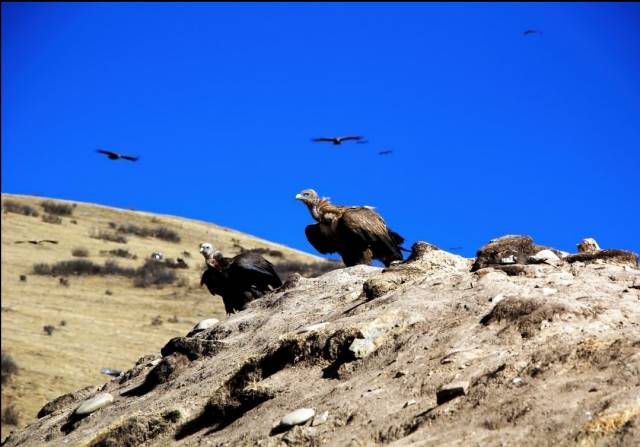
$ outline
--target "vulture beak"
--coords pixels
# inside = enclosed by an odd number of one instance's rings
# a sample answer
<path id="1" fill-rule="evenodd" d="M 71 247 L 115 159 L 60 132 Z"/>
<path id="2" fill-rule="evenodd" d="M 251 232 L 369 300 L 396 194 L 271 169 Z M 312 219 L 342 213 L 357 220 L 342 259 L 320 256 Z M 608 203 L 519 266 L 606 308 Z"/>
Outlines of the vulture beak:
<path id="1" fill-rule="evenodd" d="M 295 197 L 295 199 L 300 200 L 304 199 L 302 198 L 304 197 L 300 194 L 297 194 Z"/>

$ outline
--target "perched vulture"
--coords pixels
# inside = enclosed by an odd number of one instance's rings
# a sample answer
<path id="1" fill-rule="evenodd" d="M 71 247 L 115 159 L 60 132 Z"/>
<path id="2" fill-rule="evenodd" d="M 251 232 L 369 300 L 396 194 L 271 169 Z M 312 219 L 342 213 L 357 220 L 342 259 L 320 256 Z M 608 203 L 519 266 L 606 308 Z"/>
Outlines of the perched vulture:
<path id="1" fill-rule="evenodd" d="M 138 157 L 131 156 L 119 154 L 111 151 L 100 149 L 96 152 L 107 155 L 107 157 L 111 160 L 118 160 L 120 159 L 132 161 L 136 161 L 140 158 Z"/>
<path id="2" fill-rule="evenodd" d="M 296 199 L 301 200 L 308 208 L 312 216 L 318 223 L 307 226 L 305 232 L 308 241 L 321 253 L 326 254 L 336 252 L 340 254 L 345 265 L 370 264 L 373 258 L 383 262 L 385 266 L 389 266 L 393 260 L 403 260 L 401 244 L 405 241 L 403 237 L 389 229 L 380 215 L 376 213 L 372 207 L 342 207 L 331 204 L 327 198 L 320 198 L 314 190 L 308 189 L 296 195 Z"/>
<path id="3" fill-rule="evenodd" d="M 340 145 L 345 141 L 353 140 L 358 141 L 364 140 L 362 136 L 345 136 L 343 137 L 326 137 L 316 138 L 311 141 L 316 142 L 330 142 L 335 145 Z"/>
<path id="4" fill-rule="evenodd" d="M 199 252 L 205 257 L 207 268 L 201 278 L 201 286 L 206 285 L 211 295 L 221 295 L 227 314 L 245 309 L 246 304 L 262 296 L 266 293 L 283 285 L 272 264 L 257 253 L 248 252 L 240 254 L 232 258 L 225 258 L 220 251 L 214 250 L 210 243 L 201 243 Z"/>

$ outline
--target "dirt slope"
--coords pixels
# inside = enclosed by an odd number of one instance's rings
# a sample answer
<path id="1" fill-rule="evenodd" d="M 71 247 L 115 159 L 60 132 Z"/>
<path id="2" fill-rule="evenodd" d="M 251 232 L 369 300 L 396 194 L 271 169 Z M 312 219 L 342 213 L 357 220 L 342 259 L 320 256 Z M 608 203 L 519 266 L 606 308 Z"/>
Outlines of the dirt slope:
<path id="1" fill-rule="evenodd" d="M 36 413 L 44 404 L 57 396 L 87 385 L 103 383 L 108 377 L 99 373 L 102 366 L 127 370 L 141 355 L 159 351 L 169 338 L 185 333 L 201 319 L 210 317 L 225 318 L 221 299 L 212 297 L 199 283 L 203 263 L 197 247 L 201 241 L 210 241 L 227 255 L 237 254 L 241 248 L 271 250 L 265 256 L 276 264 L 288 261 L 306 264 L 319 262 L 320 258 L 208 223 L 167 216 L 55 200 L 60 204 L 75 205 L 70 216 L 61 216 L 62 224 L 44 223 L 41 218 L 46 214 L 41 205 L 43 198 L 2 194 L 2 200 L 30 206 L 39 216 L 28 216 L 9 212 L 2 215 L 2 350 L 14 360 L 20 370 L 2 388 L 2 409 L 13 405 L 19 416 L 20 426 L 34 421 Z M 83 259 L 102 265 L 109 260 L 114 260 L 122 267 L 138 267 L 155 251 L 163 252 L 167 258 L 183 257 L 189 268 L 175 270 L 180 280 L 164 287 L 134 288 L 131 279 L 118 276 L 62 276 L 69 281 L 68 286 L 61 285 L 58 277 L 33 275 L 33 264 Z M 176 231 L 181 242 L 172 242 L 152 237 L 140 237 L 126 233 L 127 243 L 118 243 L 89 237 L 102 231 L 117 234 L 112 225 L 135 225 L 140 228 L 163 228 Z M 60 242 L 56 245 L 14 244 L 17 240 L 50 239 Z M 127 259 L 103 253 L 114 249 L 126 249 L 138 259 Z M 74 248 L 84 248 L 89 252 L 86 258 L 73 257 L 71 253 Z M 55 327 L 51 337 L 42 330 L 46 324 Z M 153 325 L 152 320 L 158 315 L 162 323 Z M 3 436 L 8 427 L 3 421 Z M 20 275 L 26 275 L 26 281 L 20 281 Z"/>
<path id="2" fill-rule="evenodd" d="M 518 265 L 513 257 L 499 258 L 506 265 L 485 266 L 471 273 L 471 261 L 418 242 L 409 261 L 385 270 L 365 265 L 336 270 L 313 279 L 293 278 L 283 287 L 208 330 L 171 339 L 158 355 L 146 356 L 121 377 L 65 396 L 47 405 L 40 420 L 8 438 L 6 445 L 147 446 L 151 445 L 210 446 L 260 445 L 264 446 L 485 445 L 637 445 L 640 438 L 640 269 L 625 256 L 586 256 L 563 261 Z M 83 401 L 103 392 L 109 393 L 115 401 L 81 419 L 73 411 Z M 313 408 L 318 417 L 294 428 L 276 428 L 283 415 L 300 408 Z"/>

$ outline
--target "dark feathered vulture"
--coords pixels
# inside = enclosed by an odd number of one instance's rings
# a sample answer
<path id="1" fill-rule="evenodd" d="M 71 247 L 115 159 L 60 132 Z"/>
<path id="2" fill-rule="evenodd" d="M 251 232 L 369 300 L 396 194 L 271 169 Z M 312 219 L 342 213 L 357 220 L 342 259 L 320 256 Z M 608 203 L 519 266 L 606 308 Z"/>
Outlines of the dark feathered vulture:
<path id="1" fill-rule="evenodd" d="M 119 154 L 115 152 L 110 151 L 101 149 L 98 149 L 97 152 L 106 155 L 111 160 L 118 160 L 120 159 L 132 161 L 136 161 L 140 158 L 137 157 Z"/>
<path id="2" fill-rule="evenodd" d="M 316 138 L 311 141 L 316 142 L 330 142 L 335 145 L 340 145 L 345 141 L 347 141 L 354 140 L 359 142 L 363 140 L 363 136 L 345 136 L 341 137 L 326 137 Z"/>
<path id="3" fill-rule="evenodd" d="M 218 295 L 222 297 L 226 312 L 230 314 L 244 309 L 248 303 L 281 286 L 282 282 L 271 263 L 260 255 L 256 253 L 246 252 L 231 258 L 225 258 L 220 251 L 214 250 L 211 244 L 203 242 L 200 246 L 200 253 L 205 257 L 207 268 L 201 278 L 201 286 L 205 284 L 211 295 Z"/>
<path id="4" fill-rule="evenodd" d="M 394 261 L 403 259 L 401 244 L 405 241 L 399 234 L 390 230 L 380 215 L 371 207 L 364 206 L 354 207 L 342 207 L 331 204 L 327 198 L 320 198 L 314 190 L 308 189 L 295 196 L 297 200 L 301 200 L 308 208 L 312 216 L 318 223 L 306 227 L 305 232 L 308 240 L 320 253 L 327 254 L 336 252 L 340 254 L 345 265 L 370 264 L 373 259 L 378 259 L 387 267 Z"/>

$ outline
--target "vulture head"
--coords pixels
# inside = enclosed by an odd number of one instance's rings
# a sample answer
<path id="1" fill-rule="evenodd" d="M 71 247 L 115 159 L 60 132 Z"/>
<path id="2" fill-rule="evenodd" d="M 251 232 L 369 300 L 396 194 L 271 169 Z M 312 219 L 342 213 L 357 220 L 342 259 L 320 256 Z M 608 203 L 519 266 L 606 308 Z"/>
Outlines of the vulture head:
<path id="1" fill-rule="evenodd" d="M 311 189 L 306 189 L 296 195 L 295 199 L 300 200 L 308 206 L 312 206 L 318 203 L 321 200 L 315 190 Z"/>
<path id="2" fill-rule="evenodd" d="M 214 249 L 214 248 L 211 243 L 204 242 L 200 244 L 199 248 L 199 252 L 203 255 L 206 260 L 212 259 L 218 255 L 221 254 L 220 251 Z"/>

